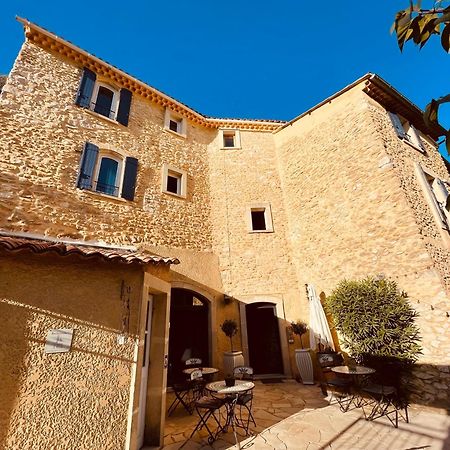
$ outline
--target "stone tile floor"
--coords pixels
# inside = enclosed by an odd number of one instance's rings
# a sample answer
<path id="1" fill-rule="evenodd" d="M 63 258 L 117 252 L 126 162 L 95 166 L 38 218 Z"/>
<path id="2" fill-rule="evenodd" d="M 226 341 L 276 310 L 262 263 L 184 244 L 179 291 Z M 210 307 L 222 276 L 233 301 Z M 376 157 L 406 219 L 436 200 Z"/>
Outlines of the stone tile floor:
<path id="1" fill-rule="evenodd" d="M 395 450 L 399 449 L 410 450 L 450 450 L 450 417 L 441 411 L 437 412 L 429 409 L 413 407 L 409 408 L 410 424 L 400 422 L 398 430 L 394 428 L 387 419 L 383 418 L 372 422 L 365 421 L 362 411 L 358 408 L 343 414 L 337 405 L 330 405 L 323 396 L 319 386 L 304 386 L 293 380 L 287 380 L 279 384 L 264 384 L 259 381 L 255 382 L 253 410 L 257 426 L 252 428 L 253 434 L 250 438 L 239 436 L 241 449 L 262 449 L 355 450 L 384 449 Z M 198 419 L 195 413 L 191 416 L 180 406 L 173 415 L 166 420 L 164 450 L 187 449 L 236 449 L 233 432 L 224 433 L 211 447 L 207 442 L 207 434 L 203 430 L 195 435 L 191 440 L 187 440 Z M 169 393 L 167 405 L 173 397 Z"/>

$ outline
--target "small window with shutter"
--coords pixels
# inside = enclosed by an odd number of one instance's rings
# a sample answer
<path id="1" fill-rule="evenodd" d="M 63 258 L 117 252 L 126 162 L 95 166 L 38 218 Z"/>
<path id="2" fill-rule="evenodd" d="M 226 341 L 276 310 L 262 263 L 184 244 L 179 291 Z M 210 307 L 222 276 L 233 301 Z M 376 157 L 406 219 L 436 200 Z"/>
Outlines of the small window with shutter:
<path id="1" fill-rule="evenodd" d="M 90 110 L 100 115 L 116 121 L 126 126 L 128 125 L 132 94 L 129 90 L 124 88 L 120 89 L 115 87 L 107 82 L 107 80 L 100 80 L 94 72 L 84 67 L 76 99 L 76 104 L 82 107 Z"/>
<path id="2" fill-rule="evenodd" d="M 435 218 L 442 229 L 450 231 L 450 184 L 446 181 L 441 179 L 427 169 L 423 168 L 416 162 L 416 172 L 423 188 Z"/>
<path id="3" fill-rule="evenodd" d="M 388 112 L 391 121 L 394 129 L 398 137 L 403 140 L 416 149 L 423 153 L 427 152 L 426 151 L 422 141 L 419 133 L 413 124 L 404 119 L 400 116 L 392 112 Z"/>
<path id="4" fill-rule="evenodd" d="M 120 197 L 130 201 L 134 200 L 138 162 L 136 158 L 130 157 L 125 157 L 118 153 L 108 149 L 103 149 L 93 143 L 87 142 L 82 153 L 77 184 L 78 188 L 87 190 L 114 197 Z"/>

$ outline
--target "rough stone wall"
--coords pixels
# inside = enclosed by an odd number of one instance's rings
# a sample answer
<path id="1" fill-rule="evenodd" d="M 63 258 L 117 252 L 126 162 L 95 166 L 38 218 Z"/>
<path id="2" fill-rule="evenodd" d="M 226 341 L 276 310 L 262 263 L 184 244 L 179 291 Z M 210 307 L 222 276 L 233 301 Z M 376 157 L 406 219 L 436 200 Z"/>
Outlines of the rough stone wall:
<path id="1" fill-rule="evenodd" d="M 0 316 L 2 320 L 0 347 L 0 370 L 2 381 L 0 385 L 0 450 L 63 448 L 67 450 L 92 449 L 124 449 L 126 435 L 132 365 L 138 325 L 143 276 L 141 267 L 83 259 L 74 256 L 62 258 L 54 255 L 36 255 L 27 252 L 15 255 L 0 254 Z M 44 349 L 48 329 L 67 328 L 74 330 L 71 350 L 67 353 L 45 354 Z M 129 335 L 124 345 L 118 345 L 117 338 L 121 332 L 124 307 L 121 298 L 121 280 L 131 287 Z"/>
<path id="2" fill-rule="evenodd" d="M 164 110 L 137 95 L 133 96 L 128 128 L 97 116 L 75 105 L 74 101 L 81 77 L 81 69 L 29 42 L 25 42 L 0 97 L 0 122 L 2 129 L 0 144 L 2 155 L 0 163 L 0 227 L 7 230 L 24 231 L 89 240 L 96 240 L 124 244 L 146 242 L 150 244 L 201 250 L 211 249 L 211 236 L 209 178 L 206 149 L 213 132 L 188 124 L 186 140 L 163 130 Z M 136 194 L 133 202 L 103 196 L 75 188 L 81 153 L 86 141 L 105 144 L 125 152 L 139 160 Z M 161 193 L 161 168 L 164 162 L 188 172 L 187 199 L 182 199 Z"/>
<path id="3" fill-rule="evenodd" d="M 398 139 L 384 110 L 374 102 L 370 102 L 370 111 L 376 128 L 393 165 L 395 172 L 417 225 L 420 241 L 419 246 L 426 249 L 431 259 L 431 263 L 423 276 L 416 271 L 399 278 L 399 282 L 412 298 L 416 309 L 420 313 L 421 333 L 424 344 L 423 364 L 415 371 L 416 379 L 414 383 L 417 392 L 422 392 L 422 399 L 431 400 L 435 397 L 448 406 L 450 402 L 450 395 L 448 391 L 450 384 L 450 325 L 448 316 L 450 287 L 450 246 L 443 238 L 438 225 L 427 202 L 414 170 L 414 163 L 419 163 L 422 167 L 430 170 L 442 179 L 450 181 L 449 173 L 441 156 L 432 143 L 422 135 L 422 142 L 426 149 L 426 154 L 419 152 L 406 143 Z M 429 278 L 422 283 L 410 285 L 408 278 L 412 276 L 419 278 Z M 442 282 L 438 283 L 437 274 Z"/>
<path id="4" fill-rule="evenodd" d="M 254 297 L 274 296 L 284 299 L 288 315 L 294 318 L 301 312 L 298 306 L 298 287 L 287 237 L 287 220 L 284 208 L 273 137 L 272 133 L 241 131 L 241 148 L 236 150 L 222 149 L 218 136 L 209 147 L 209 156 L 211 175 L 211 202 L 213 229 L 213 249 L 219 256 L 223 284 L 225 292 L 242 301 Z M 253 203 L 270 203 L 274 233 L 250 233 L 247 228 L 247 208 Z"/>
<path id="5" fill-rule="evenodd" d="M 399 287 L 410 294 L 412 305 L 421 314 L 418 323 L 421 330 L 424 353 L 420 362 L 442 367 L 443 375 L 448 368 L 450 349 L 448 322 L 443 311 L 431 311 L 429 305 L 448 303 L 439 272 L 425 243 L 409 198 L 404 193 L 405 182 L 398 173 L 397 162 L 387 160 L 386 138 L 390 140 L 390 145 L 406 145 L 398 142 L 393 130 L 388 127 L 388 117 L 381 106 L 374 104 L 362 91 L 362 86 L 358 86 L 290 125 L 275 135 L 281 170 L 282 187 L 289 221 L 290 236 L 299 282 L 313 283 L 318 291 L 327 294 L 344 278 L 354 279 L 381 274 L 398 281 Z M 430 377 L 427 383 L 427 392 L 421 401 L 433 401 L 448 393 L 438 388 L 444 377 L 449 385 L 448 376 Z M 432 221 L 431 212 L 418 201 L 419 193 L 415 188 L 417 207 L 425 224 Z M 404 160 L 402 170 L 412 185 L 413 167 Z M 417 152 L 410 147 L 401 153 L 405 159 L 405 152 Z"/>

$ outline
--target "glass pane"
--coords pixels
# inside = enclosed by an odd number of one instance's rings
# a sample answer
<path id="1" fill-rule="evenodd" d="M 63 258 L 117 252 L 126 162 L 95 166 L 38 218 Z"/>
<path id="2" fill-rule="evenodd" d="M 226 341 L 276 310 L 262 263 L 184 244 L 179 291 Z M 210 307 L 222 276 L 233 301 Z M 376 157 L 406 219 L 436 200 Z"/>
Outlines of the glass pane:
<path id="1" fill-rule="evenodd" d="M 96 112 L 107 117 L 110 117 L 112 104 L 114 95 L 112 91 L 100 85 L 94 109 L 95 113 Z"/>
<path id="2" fill-rule="evenodd" d="M 259 211 L 251 211 L 252 225 L 252 229 L 255 230 L 266 230 L 265 216 L 265 212 L 266 211 L 263 210 Z"/>
<path id="3" fill-rule="evenodd" d="M 112 159 L 104 157 L 102 158 L 99 172 L 98 177 L 96 190 L 107 194 L 117 196 L 118 194 L 118 186 L 116 186 L 116 181 L 118 169 L 118 162 Z"/>
<path id="4" fill-rule="evenodd" d="M 171 120 L 170 119 L 169 126 L 170 130 L 177 132 L 179 132 L 178 128 L 178 124 L 179 125 L 177 121 Z"/>
<path id="5" fill-rule="evenodd" d="M 223 139 L 224 137 L 224 147 L 233 147 L 235 146 L 234 141 L 234 135 L 228 134 L 224 134 Z"/>
<path id="6" fill-rule="evenodd" d="M 167 191 L 170 192 L 177 194 L 180 194 L 179 189 L 179 183 L 180 179 L 177 177 L 173 177 L 175 176 L 168 175 L 167 180 Z"/>

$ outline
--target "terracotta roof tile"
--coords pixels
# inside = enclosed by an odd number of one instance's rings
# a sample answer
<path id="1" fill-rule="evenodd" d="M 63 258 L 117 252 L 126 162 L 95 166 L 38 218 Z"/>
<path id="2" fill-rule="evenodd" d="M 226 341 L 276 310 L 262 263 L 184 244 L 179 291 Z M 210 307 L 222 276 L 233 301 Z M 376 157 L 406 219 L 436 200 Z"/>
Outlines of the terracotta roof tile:
<path id="1" fill-rule="evenodd" d="M 135 263 L 142 264 L 177 264 L 180 262 L 177 258 L 160 256 L 143 251 L 135 251 L 127 249 L 102 247 L 80 244 L 23 237 L 0 235 L 0 248 L 10 252 L 18 252 L 28 250 L 38 254 L 54 252 L 61 256 L 77 255 L 87 258 L 98 258 L 109 261 L 116 261 L 129 264 Z"/>

